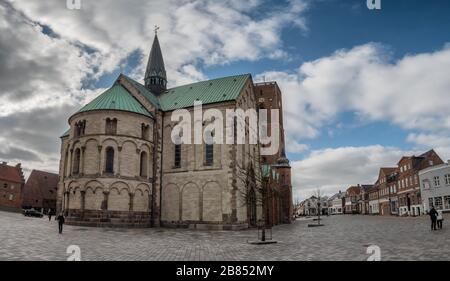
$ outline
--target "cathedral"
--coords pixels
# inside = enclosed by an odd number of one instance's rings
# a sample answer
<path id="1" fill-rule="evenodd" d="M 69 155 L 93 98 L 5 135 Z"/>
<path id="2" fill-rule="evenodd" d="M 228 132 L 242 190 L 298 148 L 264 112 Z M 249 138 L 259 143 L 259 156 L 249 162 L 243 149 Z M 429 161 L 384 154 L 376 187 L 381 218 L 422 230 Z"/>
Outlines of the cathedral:
<path id="1" fill-rule="evenodd" d="M 187 227 L 195 229 L 210 229 L 227 230 L 254 227 L 260 224 L 271 225 L 291 222 L 292 212 L 292 191 L 289 161 L 286 157 L 283 126 L 281 93 L 276 82 L 253 83 L 251 74 L 237 75 L 168 88 L 166 71 L 158 37 L 156 32 L 142 84 L 123 74 L 119 75 L 112 86 L 70 117 L 68 121 L 70 129 L 61 136 L 61 153 L 57 202 L 57 210 L 64 213 L 68 224 L 76 225 L 106 227 Z M 202 110 L 216 109 L 222 112 L 228 109 L 279 109 L 280 147 L 275 155 L 261 155 L 259 142 L 255 144 L 247 141 L 243 144 L 179 144 L 172 141 L 171 132 L 176 124 L 170 117 L 176 109 L 185 109 L 192 114 L 195 101 L 203 102 Z"/>

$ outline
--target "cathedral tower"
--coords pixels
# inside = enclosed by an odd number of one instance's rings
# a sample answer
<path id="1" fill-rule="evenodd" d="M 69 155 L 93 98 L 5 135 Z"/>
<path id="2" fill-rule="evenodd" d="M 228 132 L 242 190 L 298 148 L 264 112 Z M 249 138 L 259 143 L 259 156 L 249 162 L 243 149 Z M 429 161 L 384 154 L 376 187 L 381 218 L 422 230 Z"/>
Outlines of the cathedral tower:
<path id="1" fill-rule="evenodd" d="M 155 27 L 155 35 L 149 58 L 146 70 L 144 79 L 146 88 L 150 90 L 153 94 L 159 95 L 167 90 L 167 80 L 165 68 L 162 54 L 157 34 L 158 27 Z"/>

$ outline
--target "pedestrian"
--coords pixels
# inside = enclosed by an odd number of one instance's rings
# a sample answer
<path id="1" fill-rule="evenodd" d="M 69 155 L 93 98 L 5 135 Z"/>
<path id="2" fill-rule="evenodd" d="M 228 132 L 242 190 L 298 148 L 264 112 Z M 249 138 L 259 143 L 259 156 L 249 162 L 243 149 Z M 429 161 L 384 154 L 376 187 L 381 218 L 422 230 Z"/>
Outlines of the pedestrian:
<path id="1" fill-rule="evenodd" d="M 51 209 L 49 209 L 48 212 L 48 217 L 49 221 L 51 221 L 52 215 Z"/>
<path id="2" fill-rule="evenodd" d="M 65 219 L 62 212 L 61 212 L 57 218 L 58 222 L 59 230 L 59 234 L 62 234 L 63 229 L 63 225 L 65 221 Z"/>
<path id="3" fill-rule="evenodd" d="M 429 212 L 430 217 L 431 221 L 431 230 L 436 230 L 437 213 L 437 212 L 434 207 L 435 206 L 432 206 Z"/>
<path id="4" fill-rule="evenodd" d="M 441 209 L 437 210 L 437 227 L 438 229 L 442 229 L 443 217 L 443 213 Z"/>

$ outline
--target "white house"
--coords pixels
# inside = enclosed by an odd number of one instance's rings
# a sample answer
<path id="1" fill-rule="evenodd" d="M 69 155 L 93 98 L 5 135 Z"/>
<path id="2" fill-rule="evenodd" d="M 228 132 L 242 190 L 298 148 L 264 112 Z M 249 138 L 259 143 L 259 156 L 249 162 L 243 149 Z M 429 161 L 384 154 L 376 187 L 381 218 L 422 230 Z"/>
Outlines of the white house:
<path id="1" fill-rule="evenodd" d="M 330 198 L 328 201 L 328 214 L 332 215 L 339 214 L 343 214 L 343 198 L 345 195 L 346 194 L 340 191 L 337 193 L 330 197 Z"/>
<path id="2" fill-rule="evenodd" d="M 429 211 L 432 205 L 437 209 L 440 209 L 446 211 L 450 211 L 450 159 L 447 163 L 435 166 L 430 167 L 419 171 L 419 176 L 422 201 L 424 206 L 424 211 Z"/>

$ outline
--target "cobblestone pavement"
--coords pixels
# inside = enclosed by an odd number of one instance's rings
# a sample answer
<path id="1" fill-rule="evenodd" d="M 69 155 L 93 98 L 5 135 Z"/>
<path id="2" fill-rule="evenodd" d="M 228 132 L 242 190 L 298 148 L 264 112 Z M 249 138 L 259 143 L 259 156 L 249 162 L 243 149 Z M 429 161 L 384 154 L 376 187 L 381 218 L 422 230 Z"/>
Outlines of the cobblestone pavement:
<path id="1" fill-rule="evenodd" d="M 381 260 L 450 260 L 450 226 L 446 224 L 450 219 L 450 215 L 445 215 L 444 230 L 430 232 L 428 216 L 403 218 L 371 216 L 355 216 L 349 215 L 324 217 L 324 227 L 307 228 L 307 224 L 313 221 L 297 220 L 293 224 L 277 226 L 273 229 L 273 237 L 279 243 L 268 245 L 249 245 L 246 240 L 255 240 L 257 234 L 256 230 L 233 231 L 199 231 L 184 229 L 153 228 L 149 229 L 123 229 L 91 228 L 66 225 L 62 235 L 57 234 L 57 223 L 53 220 L 25 217 L 20 214 L 0 212 L 0 260 L 65 260 L 68 256 L 65 251 L 69 245 L 78 245 L 81 249 L 81 260 L 88 260 L 271 260 L 366 260 L 369 256 L 366 252 L 367 246 L 374 244 L 381 247 Z"/>

